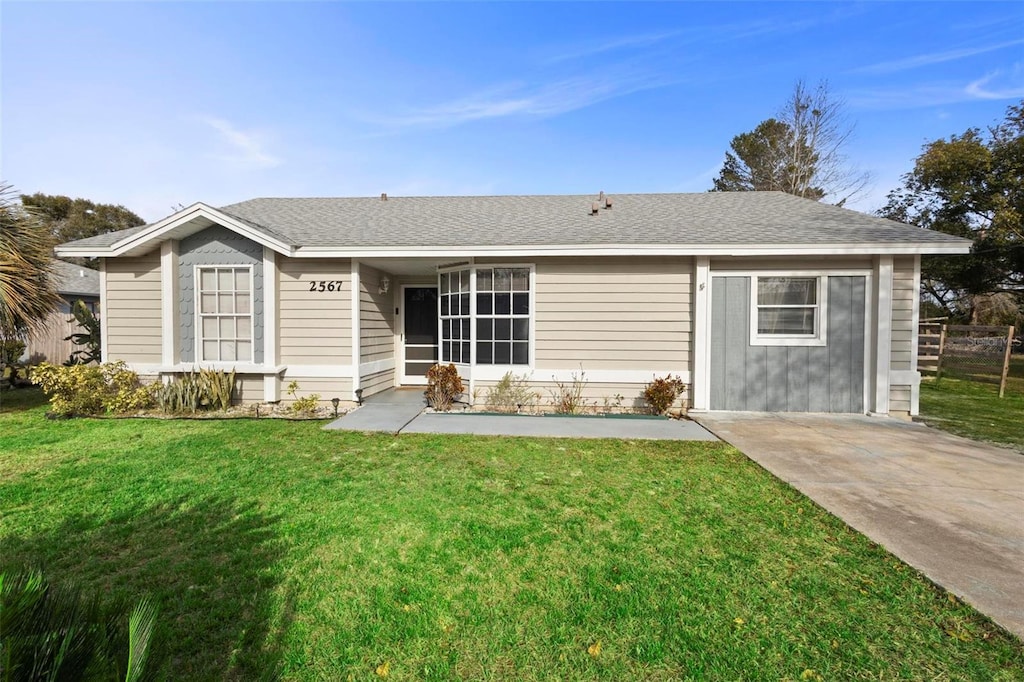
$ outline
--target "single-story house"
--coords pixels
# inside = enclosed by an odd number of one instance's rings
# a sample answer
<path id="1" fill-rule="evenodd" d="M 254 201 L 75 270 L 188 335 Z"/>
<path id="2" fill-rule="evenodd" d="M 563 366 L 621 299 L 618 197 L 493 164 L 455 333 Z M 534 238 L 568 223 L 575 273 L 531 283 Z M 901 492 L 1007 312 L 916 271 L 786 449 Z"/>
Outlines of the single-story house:
<path id="1" fill-rule="evenodd" d="M 217 208 L 199 202 L 155 223 L 64 244 L 58 255 L 99 257 L 105 359 L 122 359 L 142 375 L 168 377 L 197 366 L 233 368 L 239 373 L 241 400 L 280 401 L 290 381 L 298 381 L 301 396 L 314 393 L 348 402 L 394 387 L 425 383 L 425 371 L 436 362 L 455 363 L 476 401 L 508 372 L 523 376 L 541 392 L 584 372 L 586 397 L 594 401 L 620 396 L 633 405 L 653 376 L 679 375 L 688 387 L 685 401 L 692 410 L 797 411 L 914 415 L 919 404 L 916 347 L 921 255 L 968 253 L 970 241 L 778 192 L 741 193 L 345 198 L 260 198 Z"/>
<path id="2" fill-rule="evenodd" d="M 80 348 L 67 339 L 69 335 L 84 331 L 72 317 L 72 305 L 79 300 L 83 301 L 95 315 L 100 310 L 100 273 L 94 269 L 55 259 L 53 263 L 52 272 L 60 299 L 55 310 L 48 315 L 42 323 L 27 340 L 24 358 L 28 361 L 34 363 L 45 361 L 56 364 L 60 364 L 68 360 L 72 353 Z"/>

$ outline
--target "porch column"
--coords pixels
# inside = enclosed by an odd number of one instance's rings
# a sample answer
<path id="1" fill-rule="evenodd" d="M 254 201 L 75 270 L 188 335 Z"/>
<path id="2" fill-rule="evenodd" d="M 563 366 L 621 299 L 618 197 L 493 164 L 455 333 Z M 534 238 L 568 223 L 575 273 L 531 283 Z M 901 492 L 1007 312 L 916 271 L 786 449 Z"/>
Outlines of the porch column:
<path id="1" fill-rule="evenodd" d="M 361 296 L 360 263 L 357 259 L 351 259 L 351 284 L 351 369 L 352 401 L 358 400 L 356 392 L 360 387 L 361 339 Z"/>
<path id="2" fill-rule="evenodd" d="M 162 346 L 161 363 L 166 371 L 180 360 L 179 300 L 177 283 L 178 275 L 178 266 L 179 244 L 177 240 L 169 240 L 161 243 L 161 262 L 160 266 L 161 288 L 161 306 Z M 106 339 L 102 343 L 106 348 Z M 105 289 L 105 281 L 101 286 Z"/>
<path id="3" fill-rule="evenodd" d="M 891 354 L 891 331 L 893 275 L 893 257 L 889 255 L 877 256 L 874 264 L 876 288 L 875 305 L 875 339 L 874 359 L 875 363 L 873 412 L 882 415 L 889 414 L 889 401 Z"/>
<path id="4" fill-rule="evenodd" d="M 692 410 L 708 410 L 710 403 L 710 350 L 709 346 L 710 290 L 710 259 L 706 256 L 697 256 L 695 260 L 693 287 L 693 296 L 694 304 L 691 330 L 692 334 L 692 365 L 691 372 Z"/>

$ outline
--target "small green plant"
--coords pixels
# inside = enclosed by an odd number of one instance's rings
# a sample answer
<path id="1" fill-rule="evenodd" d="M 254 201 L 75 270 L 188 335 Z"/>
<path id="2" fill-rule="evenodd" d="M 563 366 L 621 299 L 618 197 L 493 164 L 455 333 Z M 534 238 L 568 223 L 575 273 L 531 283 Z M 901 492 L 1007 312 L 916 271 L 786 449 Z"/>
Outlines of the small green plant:
<path id="1" fill-rule="evenodd" d="M 298 397 L 299 384 L 295 379 L 288 384 L 287 393 L 292 397 L 293 401 L 290 409 L 297 414 L 309 415 L 315 413 L 321 397 L 318 393 L 311 394 L 303 398 Z"/>
<path id="2" fill-rule="evenodd" d="M 624 396 L 617 393 L 610 397 L 606 396 L 602 397 L 602 411 L 609 414 L 622 411 Z"/>
<path id="3" fill-rule="evenodd" d="M 133 682 L 150 679 L 157 666 L 151 664 L 157 609 L 147 598 L 142 600 L 129 612 L 126 603 L 101 599 L 98 594 L 90 594 L 75 586 L 57 586 L 49 584 L 38 571 L 0 574 L 0 611 L 3 628 L 3 646 L 0 650 L 0 680 L 123 680 Z"/>
<path id="4" fill-rule="evenodd" d="M 425 393 L 428 404 L 437 411 L 449 411 L 453 403 L 465 390 L 462 380 L 453 364 L 444 365 L 435 364 L 427 372 L 428 387 Z"/>
<path id="5" fill-rule="evenodd" d="M 13 386 L 17 384 L 19 379 L 18 375 L 19 371 L 22 367 L 21 358 L 25 351 L 26 345 L 24 342 L 18 339 L 0 339 L 0 383 L 6 381 Z M 5 379 L 5 369 L 10 368 L 10 375 L 9 379 Z"/>
<path id="6" fill-rule="evenodd" d="M 529 374 L 516 375 L 508 371 L 494 386 L 488 388 L 486 393 L 485 404 L 486 409 L 501 412 L 520 412 L 524 406 L 530 406 L 540 398 L 540 394 L 530 388 L 528 384 Z"/>
<path id="7" fill-rule="evenodd" d="M 686 386 L 679 376 L 667 375 L 663 378 L 655 377 L 653 381 L 646 385 L 642 395 L 645 401 L 650 405 L 652 412 L 659 415 L 665 413 L 685 391 Z"/>
<path id="8" fill-rule="evenodd" d="M 87 364 L 101 361 L 101 327 L 98 319 L 84 302 L 79 299 L 74 302 L 71 309 L 73 317 L 67 322 L 76 321 L 82 330 L 67 336 L 64 340 L 69 341 L 78 346 L 84 347 L 73 352 L 65 364 Z"/>
<path id="9" fill-rule="evenodd" d="M 551 395 L 555 413 L 562 414 L 578 414 L 586 408 L 587 403 L 583 396 L 583 392 L 587 384 L 585 377 L 585 372 L 581 369 L 580 373 L 572 372 L 570 382 L 561 382 L 553 377 L 555 384 L 555 389 L 548 389 Z"/>
<path id="10" fill-rule="evenodd" d="M 202 368 L 182 374 L 173 381 L 155 390 L 155 399 L 161 410 L 167 413 L 176 413 L 226 410 L 232 403 L 236 374 L 234 370 L 228 371 Z"/>

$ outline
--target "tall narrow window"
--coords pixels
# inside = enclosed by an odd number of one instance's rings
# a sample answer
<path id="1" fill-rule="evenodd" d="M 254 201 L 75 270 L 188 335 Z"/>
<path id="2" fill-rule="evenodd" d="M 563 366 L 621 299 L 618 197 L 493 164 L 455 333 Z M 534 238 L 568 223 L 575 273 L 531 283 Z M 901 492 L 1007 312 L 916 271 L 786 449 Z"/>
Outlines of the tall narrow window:
<path id="1" fill-rule="evenodd" d="M 530 327 L 530 268 L 479 268 L 477 272 L 476 296 L 477 354 L 476 360 L 478 364 L 511 365 L 529 365 Z"/>
<path id="2" fill-rule="evenodd" d="M 470 270 L 465 270 L 442 273 L 439 279 L 439 291 L 441 334 L 441 362 L 464 364 L 470 362 Z"/>
<path id="3" fill-rule="evenodd" d="M 252 306 L 252 278 L 250 269 L 246 267 L 204 267 L 197 270 L 199 307 L 198 323 L 199 331 L 198 338 L 198 360 L 208 362 L 251 362 L 253 357 L 252 346 L 253 327 Z"/>

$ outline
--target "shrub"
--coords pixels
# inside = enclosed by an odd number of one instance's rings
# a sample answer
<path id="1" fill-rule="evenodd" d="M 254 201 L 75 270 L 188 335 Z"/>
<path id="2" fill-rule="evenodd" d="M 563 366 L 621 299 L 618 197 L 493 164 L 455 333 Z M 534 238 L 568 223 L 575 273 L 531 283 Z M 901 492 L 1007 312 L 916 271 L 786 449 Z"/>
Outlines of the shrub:
<path id="1" fill-rule="evenodd" d="M 5 679 L 95 680 L 100 679 L 137 681 L 152 678 L 159 664 L 154 655 L 153 635 L 157 614 L 155 606 L 146 598 L 130 610 L 122 600 L 102 600 L 98 594 L 91 594 L 76 586 L 67 587 L 50 585 L 39 572 L 0 573 L 0 611 L 3 623 L 3 640 L 1 676 Z"/>
<path id="2" fill-rule="evenodd" d="M 236 373 L 203 368 L 182 374 L 172 382 L 155 389 L 155 399 L 162 411 L 172 413 L 225 410 L 230 407 L 233 397 Z"/>
<path id="3" fill-rule="evenodd" d="M 667 375 L 663 378 L 656 378 L 651 382 L 647 384 L 643 392 L 643 398 L 651 407 L 654 414 L 664 414 L 685 391 L 685 385 L 679 376 Z"/>
<path id="4" fill-rule="evenodd" d="M 59 366 L 48 363 L 42 363 L 31 371 L 33 383 L 38 384 L 49 399 L 53 414 L 61 416 L 92 415 L 104 412 L 104 396 L 106 388 L 102 367 L 94 365 L 81 365 Z"/>
<path id="5" fill-rule="evenodd" d="M 52 412 L 60 416 L 93 415 L 109 412 L 117 414 L 143 409 L 152 405 L 152 394 L 150 389 L 142 385 L 136 373 L 128 369 L 124 362 L 118 361 L 101 365 L 88 365 L 80 364 L 64 366 L 42 363 L 32 370 L 32 380 L 49 396 Z"/>
<path id="6" fill-rule="evenodd" d="M 292 396 L 293 402 L 291 406 L 291 410 L 300 414 L 311 414 L 315 412 L 318 406 L 321 397 L 320 394 L 315 393 L 303 398 L 296 396 L 299 389 L 299 385 L 297 381 L 293 380 L 289 384 L 286 391 Z"/>
<path id="7" fill-rule="evenodd" d="M 548 389 L 553 400 L 554 412 L 562 414 L 579 414 L 586 406 L 586 402 L 583 398 L 582 394 L 587 382 L 585 378 L 585 373 L 581 370 L 578 375 L 573 371 L 570 382 L 560 382 L 555 380 L 556 389 Z"/>
<path id="8" fill-rule="evenodd" d="M 524 405 L 530 405 L 539 399 L 540 394 L 530 388 L 527 384 L 530 375 L 516 375 L 508 371 L 495 385 L 487 389 L 485 401 L 485 407 L 489 410 L 500 412 L 519 412 Z"/>
<path id="9" fill-rule="evenodd" d="M 453 364 L 444 365 L 436 364 L 427 371 L 428 386 L 425 393 L 428 403 L 432 408 L 438 411 L 449 411 L 456 398 L 464 392 L 464 386 L 456 368 Z"/>

